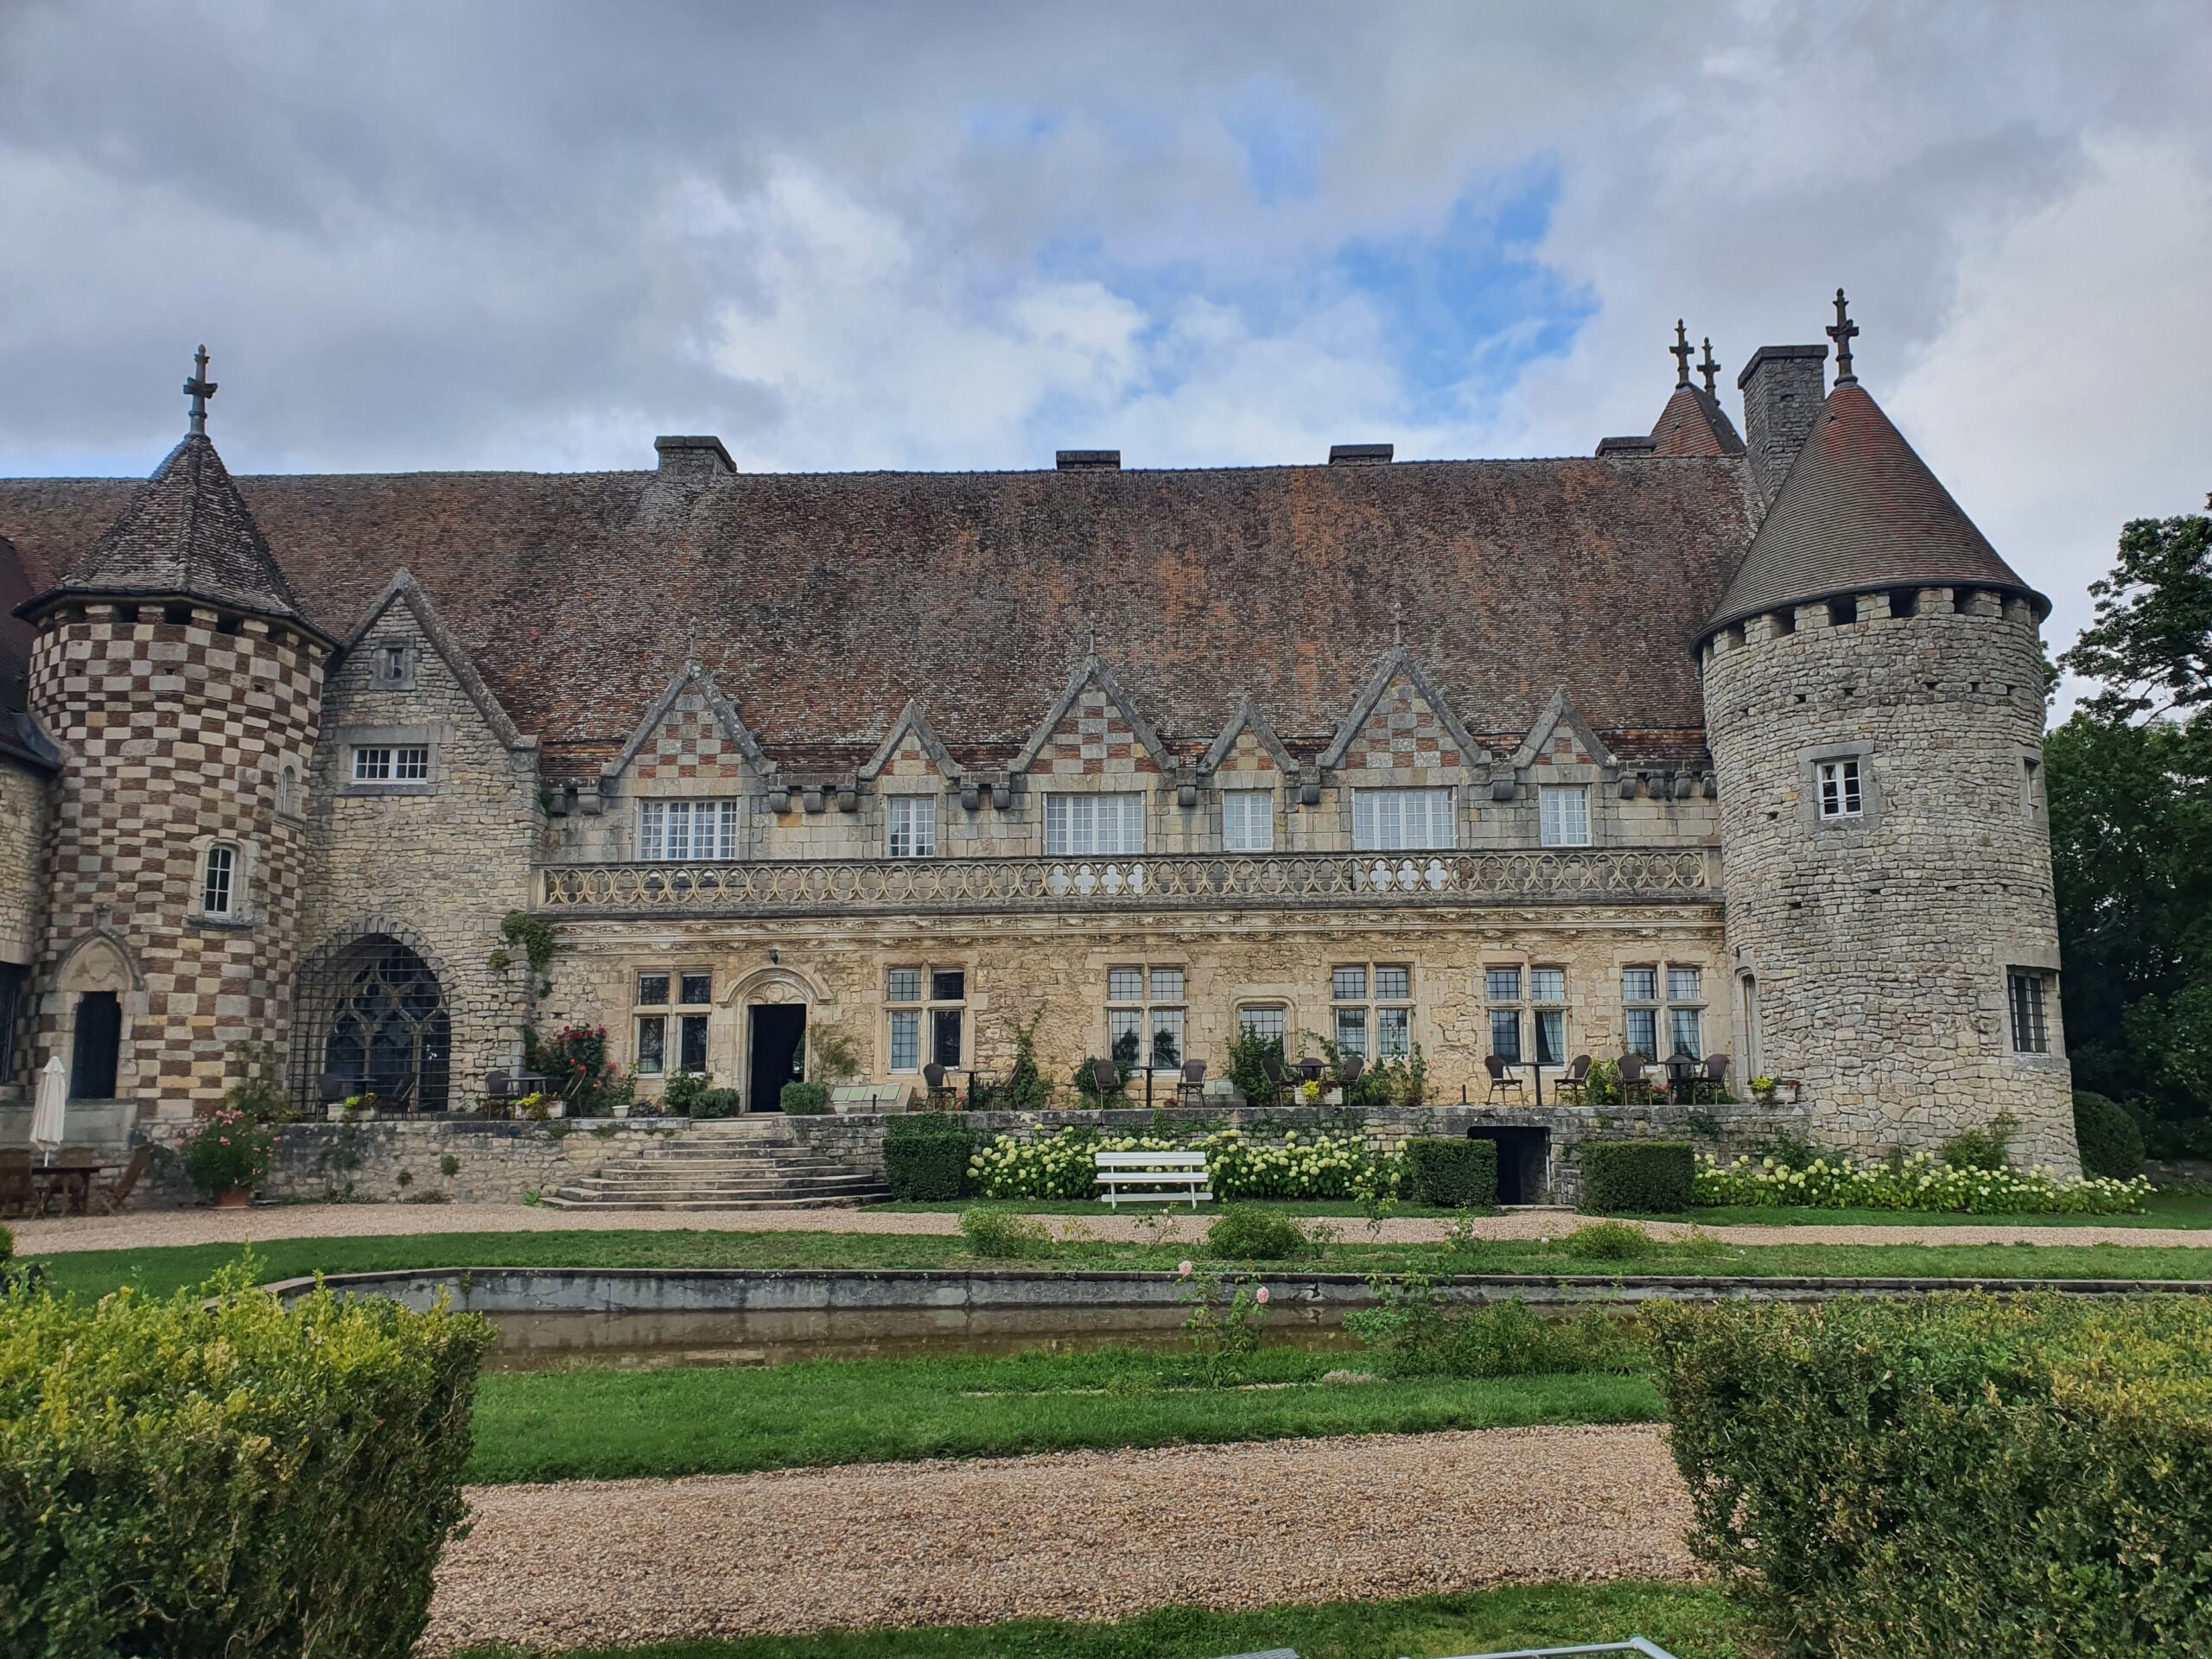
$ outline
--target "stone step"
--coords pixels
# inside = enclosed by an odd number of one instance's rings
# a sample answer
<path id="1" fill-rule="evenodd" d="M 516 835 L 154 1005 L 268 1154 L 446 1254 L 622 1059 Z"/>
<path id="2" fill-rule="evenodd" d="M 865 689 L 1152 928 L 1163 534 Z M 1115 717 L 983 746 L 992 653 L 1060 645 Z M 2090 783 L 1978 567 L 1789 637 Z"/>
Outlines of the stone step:
<path id="1" fill-rule="evenodd" d="M 707 1182 L 608 1181 L 587 1177 L 564 1184 L 564 1187 L 583 1192 L 634 1194 L 639 1196 L 719 1195 L 738 1198 L 801 1194 L 830 1194 L 874 1190 L 885 1185 L 880 1179 L 794 1182 L 790 1181 Z"/>
<path id="2" fill-rule="evenodd" d="M 720 1197 L 632 1199 L 573 1193 L 565 1188 L 540 1199 L 545 1206 L 564 1210 L 686 1211 L 690 1212 L 745 1211 L 794 1211 L 858 1207 L 860 1204 L 881 1201 L 888 1198 L 887 1188 L 864 1195 L 813 1196 L 734 1202 Z"/>

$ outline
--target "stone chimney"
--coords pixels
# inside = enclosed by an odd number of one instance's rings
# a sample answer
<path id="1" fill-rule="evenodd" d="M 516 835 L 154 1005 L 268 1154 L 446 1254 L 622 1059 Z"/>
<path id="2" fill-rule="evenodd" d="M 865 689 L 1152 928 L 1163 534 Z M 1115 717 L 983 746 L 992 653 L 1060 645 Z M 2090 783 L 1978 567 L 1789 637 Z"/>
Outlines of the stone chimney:
<path id="1" fill-rule="evenodd" d="M 1762 503 L 1770 504 L 1795 459 L 1813 429 L 1826 393 L 1824 366 L 1828 349 L 1824 344 L 1759 347 L 1740 374 L 1737 384 L 1744 395 L 1746 448 Z"/>
<path id="2" fill-rule="evenodd" d="M 654 440 L 660 476 L 701 480 L 734 474 L 735 467 L 719 437 L 712 435 L 661 435 Z"/>

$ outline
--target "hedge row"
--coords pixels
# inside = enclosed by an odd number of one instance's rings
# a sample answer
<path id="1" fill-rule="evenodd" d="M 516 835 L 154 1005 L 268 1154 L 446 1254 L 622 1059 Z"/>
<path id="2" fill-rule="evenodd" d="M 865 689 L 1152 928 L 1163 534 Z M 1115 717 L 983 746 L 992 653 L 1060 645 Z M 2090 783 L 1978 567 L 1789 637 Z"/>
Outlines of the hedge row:
<path id="1" fill-rule="evenodd" d="M 1738 1583 L 1769 1622 L 1782 1659 L 1878 1654 L 1888 1659 L 2212 1652 L 2212 1307 L 2196 1299 L 2158 1297 L 2103 1304 L 2050 1297 L 1932 1296 L 1881 1304 L 1662 1306 L 1650 1314 L 1657 1378 L 1671 1414 L 1671 1446 L 1694 1498 L 1694 1550 Z"/>
<path id="2" fill-rule="evenodd" d="M 887 1181 L 893 1200 L 906 1202 L 942 1202 L 961 1198 L 968 1185 L 969 1162 L 975 1148 L 975 1137 L 948 1114 L 931 1113 L 894 1117 L 887 1127 L 884 1151 Z"/>
<path id="3" fill-rule="evenodd" d="M 17 1288 L 0 1302 L 0 1653 L 22 1654 L 302 1655 L 316 1659 L 404 1659 L 426 1626 L 434 1567 L 448 1534 L 460 1521 L 477 1367 L 493 1334 L 482 1319 L 447 1311 L 413 1313 L 390 1301 L 315 1293 L 288 1309 L 237 1270 L 212 1287 L 154 1302 L 120 1291 L 92 1307 Z"/>
<path id="4" fill-rule="evenodd" d="M 1405 1142 L 1406 1180 L 1409 1196 L 1414 1204 L 1436 1207 L 1488 1210 L 1496 1207 L 1498 1165 L 1497 1142 L 1484 1139 L 1413 1138 Z"/>
<path id="5" fill-rule="evenodd" d="M 1582 1177 L 1582 1209 L 1597 1213 L 1670 1213 L 1688 1210 L 1693 1201 L 1696 1173 L 1694 1151 L 1688 1142 L 1647 1141 L 1605 1141 L 1585 1143 L 1579 1156 Z"/>

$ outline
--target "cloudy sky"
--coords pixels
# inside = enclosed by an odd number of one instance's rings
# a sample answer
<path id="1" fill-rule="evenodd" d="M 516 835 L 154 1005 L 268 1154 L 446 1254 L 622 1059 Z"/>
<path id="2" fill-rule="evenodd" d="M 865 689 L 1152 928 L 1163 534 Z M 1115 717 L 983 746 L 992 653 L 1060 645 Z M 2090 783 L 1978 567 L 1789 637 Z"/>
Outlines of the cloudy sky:
<path id="1" fill-rule="evenodd" d="M 1033 467 L 1058 447 L 1120 447 L 1130 466 L 1319 460 L 1332 441 L 1394 440 L 1400 457 L 1587 454 L 1600 435 L 1648 428 L 1670 385 L 1673 320 L 1713 339 L 1729 379 L 1756 345 L 1818 339 L 1839 283 L 1853 294 L 1861 375 L 2004 551 L 2058 601 L 2057 637 L 2077 626 L 2121 520 L 2201 508 L 2212 485 L 2212 11 L 2201 3 L 1975 5 L 1302 3 L 506 4 L 0 3 L 0 474 L 144 473 L 174 438 L 192 345 L 216 353 L 216 436 L 236 470 L 647 467 L 655 433 L 716 431 L 747 468 Z"/>

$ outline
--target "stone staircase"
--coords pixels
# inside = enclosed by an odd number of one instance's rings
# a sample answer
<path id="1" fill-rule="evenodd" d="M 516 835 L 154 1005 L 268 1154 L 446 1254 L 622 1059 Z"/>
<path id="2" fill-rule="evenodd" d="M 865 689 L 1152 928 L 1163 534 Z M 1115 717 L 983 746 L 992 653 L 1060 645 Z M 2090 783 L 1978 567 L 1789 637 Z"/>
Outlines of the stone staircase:
<path id="1" fill-rule="evenodd" d="M 543 1198 L 547 1206 L 565 1209 L 697 1211 L 821 1209 L 885 1201 L 890 1195 L 880 1173 L 804 1145 L 779 1115 L 690 1122 L 677 1136 L 637 1154 L 611 1157 L 593 1173 L 569 1181 Z"/>

